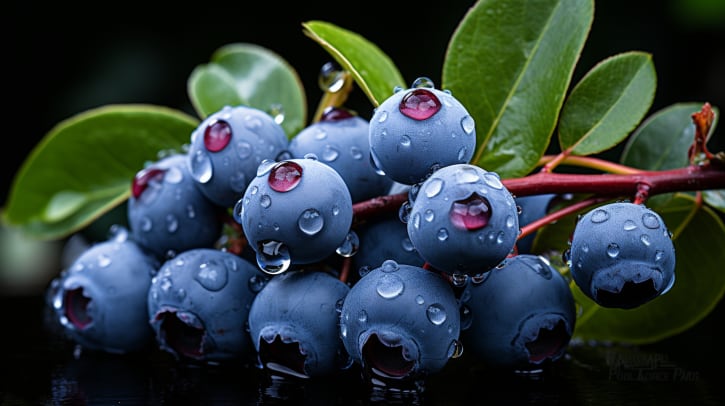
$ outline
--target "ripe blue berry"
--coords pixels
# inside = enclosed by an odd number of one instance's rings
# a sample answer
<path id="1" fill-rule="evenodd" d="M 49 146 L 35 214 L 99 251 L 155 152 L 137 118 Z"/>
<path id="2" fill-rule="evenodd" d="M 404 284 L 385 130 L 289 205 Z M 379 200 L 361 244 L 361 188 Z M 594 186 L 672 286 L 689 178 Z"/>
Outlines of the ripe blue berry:
<path id="1" fill-rule="evenodd" d="M 547 215 L 552 201 L 557 195 L 555 194 L 541 194 L 539 195 L 533 195 L 516 197 L 515 201 L 520 210 L 519 217 L 519 226 L 522 227 L 542 218 Z M 517 240 L 516 244 L 517 252 L 520 254 L 530 253 L 536 234 L 535 232 Z"/>
<path id="2" fill-rule="evenodd" d="M 356 230 L 360 240 L 360 246 L 358 252 L 351 258 L 357 269 L 364 268 L 368 270 L 380 267 L 385 260 L 393 260 L 400 264 L 423 266 L 425 262 L 417 252 L 409 238 L 406 225 L 395 215 L 375 219 L 363 225 Z"/>
<path id="3" fill-rule="evenodd" d="M 438 270 L 451 274 L 458 273 L 473 275 L 486 271 L 500 263 L 512 251 L 519 233 L 517 206 L 512 195 L 502 183 L 497 173 L 487 171 L 477 166 L 469 164 L 458 164 L 444 167 L 436 171 L 422 184 L 413 201 L 407 225 L 408 233 L 413 244 L 421 257 Z"/>
<path id="4" fill-rule="evenodd" d="M 558 360 L 564 353 L 572 336 L 576 319 L 576 311 L 574 299 L 566 279 L 543 258 L 528 254 L 522 254 L 509 258 L 487 273 L 471 279 L 466 288 L 470 294 L 464 305 L 470 310 L 470 326 L 462 332 L 462 339 L 466 353 L 483 363 L 488 367 L 512 370 L 528 371 L 540 369 L 547 363 Z"/>
<path id="5" fill-rule="evenodd" d="M 149 326 L 146 310 L 146 299 L 152 276 L 158 265 L 156 259 L 144 252 L 133 240 L 129 239 L 127 230 L 116 227 L 114 236 L 105 241 L 93 244 L 83 251 L 60 276 L 53 292 L 53 307 L 62 327 L 72 339 L 85 348 L 112 353 L 127 353 L 147 349 L 153 341 L 153 332 Z"/>
<path id="6" fill-rule="evenodd" d="M 223 362 L 231 360 L 242 360 L 251 361 L 254 350 L 245 327 L 250 307 L 255 296 L 267 281 L 266 276 L 253 264 L 229 252 L 206 248 L 198 248 L 182 252 L 162 264 L 147 291 L 146 324 L 151 323 L 159 348 L 174 355 L 178 359 L 207 362 Z"/>
<path id="7" fill-rule="evenodd" d="M 293 158 L 303 158 L 308 154 L 314 154 L 320 162 L 326 163 L 338 172 L 345 181 L 351 194 L 353 203 L 386 194 L 392 184 L 392 180 L 388 177 L 379 174 L 370 162 L 369 127 L 368 121 L 341 108 L 330 108 L 324 113 L 319 121 L 310 125 L 301 131 L 290 141 L 289 151 Z"/>
<path id="8" fill-rule="evenodd" d="M 675 282 L 675 250 L 669 231 L 660 215 L 641 204 L 626 202 L 616 202 L 600 206 L 588 212 L 578 220 L 573 233 L 569 252 L 571 273 L 576 283 L 587 296 L 604 307 L 627 308 L 637 307 L 667 292 Z"/>
<path id="9" fill-rule="evenodd" d="M 256 253 L 258 265 L 264 271 L 273 274 L 284 272 L 292 264 L 306 264 L 320 261 L 336 252 L 350 232 L 352 220 L 352 202 L 349 190 L 340 175 L 329 166 L 314 159 L 290 159 L 285 161 L 263 163 L 234 210 L 234 219 L 241 224 L 247 240 Z"/>
<path id="10" fill-rule="evenodd" d="M 187 155 L 175 154 L 163 158 L 149 165 L 137 173 L 132 184 L 132 193 L 128 201 L 127 215 L 132 238 L 161 259 L 173 256 L 175 253 L 198 247 L 212 247 L 221 234 L 221 221 L 218 216 L 218 207 L 206 198 L 189 172 L 187 164 Z"/>
<path id="11" fill-rule="evenodd" d="M 207 117 L 192 133 L 190 147 L 188 153 L 188 161 L 191 173 L 208 199 L 222 207 L 231 207 L 237 202 L 256 172 L 258 165 L 264 160 L 275 159 L 286 150 L 288 143 L 284 129 L 268 114 L 253 107 L 241 106 L 226 106 L 217 112 Z"/>
<path id="12" fill-rule="evenodd" d="M 469 162 L 475 149 L 476 137 L 474 120 L 463 105 L 449 92 L 436 89 L 427 78 L 419 78 L 410 89 L 397 91 L 377 107 L 370 121 L 369 138 L 371 158 L 375 167 L 397 182 L 410 185 L 421 182 L 436 169 L 445 166 Z"/>
<path id="13" fill-rule="evenodd" d="M 349 358 L 340 341 L 338 326 L 339 315 L 336 305 L 343 300 L 350 289 L 347 285 L 329 273 L 312 270 L 292 270 L 271 279 L 253 300 L 249 315 L 249 331 L 263 367 L 274 371 L 293 376 L 308 378 L 329 375 L 349 365 Z"/>
<path id="14" fill-rule="evenodd" d="M 340 322 L 340 332 L 345 348 L 355 362 L 363 366 L 364 370 L 379 379 L 404 380 L 416 380 L 441 370 L 451 357 L 459 355 L 460 316 L 458 303 L 452 288 L 441 275 L 417 266 L 401 264 L 389 260 L 366 274 L 351 288 L 343 303 Z"/>

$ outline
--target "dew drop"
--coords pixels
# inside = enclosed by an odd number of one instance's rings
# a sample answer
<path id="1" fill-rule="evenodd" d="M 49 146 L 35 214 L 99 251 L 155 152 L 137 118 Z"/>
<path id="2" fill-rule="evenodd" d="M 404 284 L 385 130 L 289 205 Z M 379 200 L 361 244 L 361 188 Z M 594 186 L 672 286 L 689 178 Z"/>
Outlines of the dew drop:
<path id="1" fill-rule="evenodd" d="M 257 250 L 256 259 L 259 267 L 265 272 L 273 275 L 285 272 L 289 267 L 291 263 L 291 260 L 287 246 L 282 242 L 271 240 L 266 240 L 264 241 L 260 241 L 257 245 Z"/>
<path id="2" fill-rule="evenodd" d="M 404 289 L 404 284 L 401 278 L 393 273 L 386 273 L 380 277 L 377 283 L 376 288 L 376 292 L 382 297 L 386 299 L 391 299 L 396 297 L 402 294 Z"/>
<path id="3" fill-rule="evenodd" d="M 458 161 L 464 162 L 465 160 L 468 149 L 464 146 L 459 149 L 457 156 Z"/>
<path id="4" fill-rule="evenodd" d="M 398 216 L 401 222 L 406 224 L 409 220 L 412 209 L 412 207 L 409 201 L 404 201 L 401 205 L 398 211 Z"/>
<path id="5" fill-rule="evenodd" d="M 179 223 L 177 217 L 172 214 L 167 214 L 166 219 L 166 228 L 167 232 L 171 233 L 175 233 L 178 229 Z"/>
<path id="6" fill-rule="evenodd" d="M 457 340 L 453 340 L 449 348 L 448 353 L 449 358 L 454 358 L 452 359 L 460 358 L 463 354 L 463 345 L 461 341 Z"/>
<path id="7" fill-rule="evenodd" d="M 609 218 L 609 213 L 606 211 L 602 209 L 596 209 L 592 214 L 590 218 L 593 223 L 601 223 L 607 221 Z"/>
<path id="8" fill-rule="evenodd" d="M 640 237 L 640 241 L 646 246 L 650 246 L 651 242 L 649 235 L 645 234 L 642 234 Z"/>
<path id="9" fill-rule="evenodd" d="M 635 222 L 631 220 L 626 220 L 623 226 L 623 228 L 625 231 L 629 231 L 633 230 L 637 228 L 637 226 Z"/>
<path id="10" fill-rule="evenodd" d="M 447 319 L 447 315 L 445 310 L 442 305 L 438 304 L 439 303 L 434 303 L 427 307 L 426 312 L 427 317 L 429 321 L 435 325 L 440 325 L 444 323 Z"/>
<path id="11" fill-rule="evenodd" d="M 285 118 L 285 111 L 283 105 L 279 103 L 272 103 L 269 108 L 268 114 L 272 117 L 273 121 L 277 124 L 280 125 L 284 122 Z"/>
<path id="12" fill-rule="evenodd" d="M 661 250 L 656 250 L 655 255 L 655 262 L 661 262 L 664 258 L 664 252 Z"/>
<path id="13" fill-rule="evenodd" d="M 211 180 L 213 173 L 213 169 L 211 159 L 205 151 L 200 149 L 195 152 L 190 158 L 190 171 L 193 177 L 200 183 L 205 184 Z"/>
<path id="14" fill-rule="evenodd" d="M 371 149 L 370 152 L 369 157 L 369 161 L 371 166 L 378 175 L 385 176 L 386 174 L 384 170 L 381 168 L 383 168 L 377 155 L 373 149 Z"/>
<path id="15" fill-rule="evenodd" d="M 300 215 L 298 219 L 298 226 L 300 230 L 306 234 L 311 236 L 316 234 L 321 231 L 324 225 L 324 219 L 316 209 L 310 208 L 303 211 Z"/>
<path id="16" fill-rule="evenodd" d="M 346 258 L 354 256 L 358 252 L 360 244 L 359 238 L 356 232 L 351 230 L 346 236 L 342 243 L 336 249 L 336 253 L 341 256 Z"/>
<path id="17" fill-rule="evenodd" d="M 102 254 L 98 256 L 97 260 L 98 262 L 98 266 L 101 268 L 105 268 L 111 265 L 112 261 L 110 257 L 108 255 Z"/>
<path id="18" fill-rule="evenodd" d="M 435 94 L 426 88 L 416 88 L 405 95 L 400 102 L 399 109 L 403 115 L 412 119 L 420 121 L 428 119 L 437 113 L 441 107 L 441 102 Z"/>
<path id="19" fill-rule="evenodd" d="M 388 259 L 383 262 L 381 266 L 381 271 L 386 273 L 398 271 L 399 267 L 398 263 L 394 260 L 392 260 Z"/>
<path id="20" fill-rule="evenodd" d="M 474 167 L 468 166 L 464 166 L 459 170 L 458 170 L 455 175 L 457 183 L 463 184 L 470 183 L 475 183 L 481 180 L 480 174 L 478 170 Z"/>
<path id="21" fill-rule="evenodd" d="M 357 160 L 361 160 L 363 157 L 363 153 L 361 149 L 356 146 L 351 146 L 350 149 L 350 153 L 353 159 Z"/>
<path id="22" fill-rule="evenodd" d="M 412 223 L 415 229 L 419 229 L 420 227 L 421 221 L 421 217 L 420 213 L 416 212 L 412 217 Z"/>
<path id="23" fill-rule="evenodd" d="M 407 237 L 403 237 L 401 241 L 401 248 L 406 252 L 413 252 L 415 249 L 414 245 L 413 245 L 411 240 Z"/>
<path id="24" fill-rule="evenodd" d="M 258 275 L 254 275 L 249 278 L 248 282 L 248 286 L 251 292 L 256 293 L 260 292 L 265 285 L 267 281 L 266 279 L 261 277 Z"/>
<path id="25" fill-rule="evenodd" d="M 642 216 L 642 221 L 644 226 L 650 229 L 655 229 L 659 228 L 660 224 L 659 219 L 658 221 L 657 216 L 651 213 L 644 213 Z"/>
<path id="26" fill-rule="evenodd" d="M 431 178 L 424 184 L 425 188 L 424 192 L 428 198 L 432 198 L 436 196 L 440 193 L 444 186 L 444 181 L 439 178 Z"/>
<path id="27" fill-rule="evenodd" d="M 609 257 L 614 258 L 615 258 L 619 255 L 620 249 L 619 245 L 615 243 L 610 243 L 607 247 L 606 252 Z"/>
<path id="28" fill-rule="evenodd" d="M 416 78 L 413 82 L 411 87 L 414 88 L 427 88 L 431 89 L 435 88 L 434 82 L 428 77 L 423 76 Z"/>
<path id="29" fill-rule="evenodd" d="M 260 198 L 260 206 L 264 208 L 269 208 L 271 205 L 272 201 L 270 196 L 266 194 L 263 194 Z"/>
<path id="30" fill-rule="evenodd" d="M 364 310 L 360 310 L 358 314 L 357 320 L 362 323 L 363 323 L 367 322 L 368 318 L 368 315 L 366 311 Z"/>
<path id="31" fill-rule="evenodd" d="M 144 216 L 140 221 L 140 229 L 144 232 L 148 232 L 152 230 L 153 226 L 152 220 L 148 217 Z"/>
<path id="32" fill-rule="evenodd" d="M 277 164 L 274 160 L 269 159 L 265 159 L 259 164 L 256 172 L 256 176 L 260 177 L 270 172 L 273 167 Z"/>
<path id="33" fill-rule="evenodd" d="M 246 202 L 247 197 L 246 199 L 240 199 L 235 205 L 232 212 L 233 218 L 237 223 L 241 224 L 243 223 L 244 211 L 244 206 Z"/>
<path id="34" fill-rule="evenodd" d="M 322 153 L 322 159 L 328 162 L 331 162 L 335 160 L 339 157 L 339 151 L 332 146 L 330 145 L 326 145 Z"/>
<path id="35" fill-rule="evenodd" d="M 469 115 L 465 115 L 461 120 L 461 127 L 465 133 L 469 135 L 474 133 L 475 128 L 475 122 L 473 118 Z"/>
<path id="36" fill-rule="evenodd" d="M 318 85 L 323 92 L 336 93 L 342 89 L 345 82 L 345 76 L 344 71 L 341 70 L 338 65 L 332 62 L 326 62 L 321 68 L 318 77 Z"/>
<path id="37" fill-rule="evenodd" d="M 229 143 L 232 137 L 232 130 L 230 125 L 225 121 L 221 120 L 217 120 L 212 122 L 205 128 L 203 138 L 204 145 L 207 150 L 211 152 L 218 152 L 225 148 Z"/>
<path id="38" fill-rule="evenodd" d="M 424 298 L 420 295 L 417 295 L 415 299 L 417 305 L 423 305 L 425 302 Z"/>
<path id="39" fill-rule="evenodd" d="M 444 228 L 440 228 L 442 229 L 439 229 L 436 236 L 439 241 L 445 241 L 449 238 L 449 234 L 447 230 Z"/>
<path id="40" fill-rule="evenodd" d="M 278 192 L 287 192 L 295 188 L 299 183 L 301 179 L 303 171 L 302 167 L 297 163 L 290 161 L 284 161 L 274 166 L 269 173 L 268 181 L 269 187 Z"/>
<path id="41" fill-rule="evenodd" d="M 410 147 L 411 143 L 411 138 L 406 135 L 402 135 L 400 139 L 400 145 L 404 147 Z"/>
<path id="42" fill-rule="evenodd" d="M 424 217 L 425 221 L 430 222 L 432 222 L 435 218 L 435 214 L 433 210 L 429 209 L 427 209 L 424 213 Z"/>
<path id="43" fill-rule="evenodd" d="M 201 286 L 210 291 L 218 291 L 226 286 L 228 279 L 226 267 L 220 265 L 214 261 L 211 261 L 200 264 L 193 277 Z"/>
<path id="44" fill-rule="evenodd" d="M 495 189 L 503 189 L 503 183 L 502 183 L 498 174 L 494 172 L 486 172 L 483 176 L 483 178 L 486 184 L 491 187 Z"/>
<path id="45" fill-rule="evenodd" d="M 454 202 L 451 207 L 449 215 L 450 220 L 453 225 L 463 230 L 477 230 L 485 227 L 489 222 L 492 215 L 491 205 L 486 198 L 474 193 L 468 198 Z"/>
<path id="46" fill-rule="evenodd" d="M 378 116 L 378 122 L 381 123 L 385 122 L 387 120 L 388 116 L 388 115 L 387 111 L 381 111 L 379 115 Z"/>

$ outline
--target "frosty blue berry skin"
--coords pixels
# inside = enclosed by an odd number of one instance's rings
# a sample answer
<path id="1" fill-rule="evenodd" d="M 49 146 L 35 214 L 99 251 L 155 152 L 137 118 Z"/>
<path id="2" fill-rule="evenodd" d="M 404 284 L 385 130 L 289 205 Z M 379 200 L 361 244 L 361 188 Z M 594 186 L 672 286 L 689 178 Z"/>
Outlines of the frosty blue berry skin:
<path id="1" fill-rule="evenodd" d="M 146 299 L 152 276 L 156 271 L 158 263 L 154 257 L 148 254 L 134 241 L 128 238 L 128 231 L 122 228 L 116 228 L 112 237 L 107 240 L 90 245 L 64 270 L 54 285 L 52 305 L 61 326 L 72 339 L 83 347 L 92 350 L 120 354 L 141 351 L 152 347 L 153 341 L 153 332 L 149 325 L 146 310 Z"/>
<path id="2" fill-rule="evenodd" d="M 343 300 L 349 291 L 349 286 L 330 274 L 322 271 L 309 270 L 291 270 L 283 274 L 273 277 L 264 287 L 255 298 L 249 313 L 249 333 L 263 367 L 275 372 L 298 377 L 311 378 L 330 375 L 341 370 L 349 365 L 349 358 L 341 342 L 338 330 L 338 321 L 339 317 L 337 304 Z"/>
<path id="3" fill-rule="evenodd" d="M 592 209 L 578 220 L 572 236 L 569 254 L 571 274 L 574 280 L 584 293 L 601 306 L 627 309 L 640 306 L 667 292 L 675 282 L 675 250 L 669 231 L 660 215 L 642 204 L 627 202 L 614 202 Z"/>
<path id="4" fill-rule="evenodd" d="M 453 164 L 468 163 L 473 155 L 476 143 L 476 134 L 474 120 L 464 106 L 449 92 L 434 88 L 431 82 L 425 78 L 419 78 L 410 89 L 398 90 L 385 100 L 376 108 L 370 120 L 369 138 L 371 159 L 376 167 L 396 182 L 409 185 L 421 182 L 435 169 Z"/>
<path id="5" fill-rule="evenodd" d="M 360 246 L 358 251 L 352 258 L 356 270 L 363 268 L 369 270 L 379 267 L 385 260 L 393 260 L 401 264 L 422 266 L 426 263 L 417 252 L 409 238 L 406 224 L 401 221 L 396 212 L 395 214 L 377 218 L 357 228 L 356 231 L 360 240 Z"/>
<path id="6" fill-rule="evenodd" d="M 480 277 L 472 278 L 467 287 L 467 299 L 464 304 L 470 311 L 470 325 L 461 333 L 465 354 L 486 367 L 515 371 L 527 371 L 538 370 L 562 357 L 573 334 L 576 320 L 576 309 L 574 299 L 566 279 L 544 259 L 536 255 L 521 254 L 505 259 L 501 264 Z"/>
<path id="7" fill-rule="evenodd" d="M 191 174 L 196 179 L 207 198 L 219 206 L 227 208 L 232 207 L 244 192 L 248 184 L 255 175 L 258 165 L 264 160 L 275 159 L 286 150 L 288 143 L 284 129 L 268 114 L 263 111 L 243 105 L 227 106 L 205 118 L 191 135 L 188 153 L 188 163 Z"/>
<path id="8" fill-rule="evenodd" d="M 348 186 L 353 202 L 357 202 L 386 194 L 392 184 L 392 179 L 378 173 L 370 163 L 369 129 L 368 121 L 342 108 L 328 108 L 323 114 L 320 121 L 310 124 L 291 139 L 289 145 L 289 151 L 293 158 L 303 158 L 308 154 L 314 154 L 320 162 L 327 164 L 337 171 L 345 181 Z"/>
<path id="9" fill-rule="evenodd" d="M 422 184 L 413 201 L 407 225 L 408 234 L 419 255 L 436 269 L 449 274 L 461 274 L 474 275 L 486 271 L 500 263 L 513 250 L 519 231 L 517 207 L 513 197 L 503 184 L 497 173 L 487 171 L 477 166 L 469 164 L 457 164 L 444 167 L 436 171 Z"/>
<path id="10" fill-rule="evenodd" d="M 254 349 L 245 328 L 250 307 L 254 298 L 267 281 L 266 276 L 253 264 L 229 252 L 206 248 L 198 248 L 182 252 L 162 264 L 147 291 L 146 324 L 151 326 L 159 348 L 182 360 L 216 363 L 234 361 L 251 362 Z"/>
<path id="11" fill-rule="evenodd" d="M 458 355 L 459 346 L 460 318 L 459 305 L 452 289 L 447 280 L 440 275 L 417 266 L 399 264 L 391 260 L 367 273 L 352 287 L 344 300 L 340 317 L 340 332 L 344 346 L 353 360 L 378 379 L 415 380 L 441 370 L 451 358 Z"/>
<path id="12" fill-rule="evenodd" d="M 255 251 L 259 267 L 267 273 L 274 274 L 284 272 L 291 265 L 318 262 L 335 253 L 350 232 L 352 221 L 352 199 L 346 184 L 340 175 L 328 165 L 314 159 L 306 158 L 263 163 L 242 198 L 234 208 L 234 219 L 241 224 L 250 247 Z"/>
<path id="13" fill-rule="evenodd" d="M 202 193 L 197 182 L 192 178 L 187 165 L 187 155 L 177 153 L 160 159 L 147 166 L 135 175 L 132 185 L 132 192 L 127 204 L 127 216 L 132 238 L 163 260 L 179 252 L 193 248 L 212 247 L 220 236 L 222 225 L 219 208 Z"/>

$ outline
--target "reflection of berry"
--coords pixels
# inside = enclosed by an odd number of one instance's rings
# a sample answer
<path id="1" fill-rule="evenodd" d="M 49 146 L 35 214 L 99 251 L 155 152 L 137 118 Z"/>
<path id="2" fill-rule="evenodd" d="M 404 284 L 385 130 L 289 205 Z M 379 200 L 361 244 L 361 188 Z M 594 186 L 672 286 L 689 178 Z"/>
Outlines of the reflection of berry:
<path id="1" fill-rule="evenodd" d="M 214 249 L 199 248 L 185 251 L 166 261 L 155 276 L 147 293 L 147 316 L 154 331 L 160 348 L 169 352 L 179 358 L 211 362 L 218 362 L 236 359 L 251 360 L 254 349 L 245 330 L 249 308 L 255 296 L 266 281 L 266 276 L 252 264 L 234 254 Z"/>
<path id="2" fill-rule="evenodd" d="M 574 299 L 566 279 L 543 259 L 533 255 L 521 254 L 509 258 L 481 277 L 472 278 L 466 289 L 471 293 L 464 305 L 470 310 L 470 327 L 463 331 L 462 336 L 465 352 L 490 367 L 514 370 L 527 370 L 540 369 L 545 363 L 559 359 L 564 353 L 573 333 L 576 317 Z"/>
<path id="3" fill-rule="evenodd" d="M 200 247 L 212 247 L 221 234 L 221 222 L 218 217 L 218 208 L 204 196 L 189 172 L 186 155 L 176 154 L 161 159 L 138 172 L 133 181 L 132 192 L 128 202 L 127 213 L 131 234 L 134 239 L 162 259 L 169 257 L 178 252 Z"/>
<path id="4" fill-rule="evenodd" d="M 369 125 L 366 120 L 343 109 L 337 108 L 327 109 L 319 121 L 310 125 L 301 131 L 290 141 L 289 150 L 293 158 L 303 158 L 308 154 L 314 154 L 320 162 L 326 163 L 338 172 L 345 181 L 350 191 L 353 203 L 386 194 L 392 183 L 389 177 L 380 175 L 370 163 L 369 155 L 370 147 L 368 139 L 369 135 Z"/>
<path id="5" fill-rule="evenodd" d="M 420 77 L 411 89 L 397 91 L 377 107 L 370 121 L 369 139 L 371 156 L 374 165 L 394 181 L 410 185 L 423 181 L 435 169 L 453 164 L 468 163 L 472 157 L 475 149 L 476 137 L 474 121 L 466 109 L 451 93 L 434 88 L 429 80 Z"/>
<path id="6" fill-rule="evenodd" d="M 295 270 L 273 277 L 255 298 L 249 313 L 249 332 L 262 364 L 265 368 L 293 376 L 312 377 L 332 374 L 348 365 L 348 356 L 342 345 L 338 331 L 338 315 L 337 303 L 345 297 L 350 289 L 345 283 L 325 272 L 319 271 L 303 271 Z"/>
<path id="7" fill-rule="evenodd" d="M 399 264 L 391 260 L 364 275 L 350 290 L 344 301 L 341 314 L 340 331 L 344 346 L 352 358 L 379 379 L 416 379 L 438 371 L 445 366 L 449 359 L 458 353 L 458 338 L 460 330 L 460 311 L 455 295 L 447 280 L 435 273 L 416 266 Z"/>
<path id="8" fill-rule="evenodd" d="M 498 175 L 471 164 L 459 164 L 444 167 L 433 173 L 421 186 L 413 201 L 407 226 L 408 233 L 413 244 L 421 257 L 438 270 L 451 274 L 462 273 L 472 275 L 487 271 L 502 261 L 512 250 L 519 233 L 517 208 L 513 197 L 502 183 Z"/>
<path id="9" fill-rule="evenodd" d="M 188 162 L 191 173 L 199 184 L 202 191 L 212 202 L 223 207 L 232 207 L 244 192 L 249 182 L 255 175 L 257 167 L 263 160 L 274 159 L 286 150 L 288 142 L 283 128 L 273 120 L 271 116 L 260 110 L 245 106 L 227 106 L 207 117 L 192 133 L 190 147 L 188 153 Z"/>
<path id="10" fill-rule="evenodd" d="M 53 299 L 53 306 L 62 327 L 76 342 L 89 349 L 115 353 L 125 353 L 146 349 L 153 341 L 153 333 L 148 324 L 146 309 L 146 299 L 152 276 L 158 265 L 155 259 L 145 253 L 133 240 L 129 239 L 127 231 L 123 229 L 118 229 L 113 238 L 90 246 L 81 253 L 61 275 Z"/>
<path id="11" fill-rule="evenodd" d="M 234 209 L 234 218 L 241 224 L 247 240 L 256 253 L 258 265 L 265 271 L 273 274 L 283 272 L 292 264 L 304 264 L 318 262 L 336 252 L 350 232 L 352 221 L 352 203 L 350 194 L 344 181 L 336 171 L 329 166 L 314 159 L 292 159 L 274 163 L 263 163 L 255 177 Z"/>
<path id="12" fill-rule="evenodd" d="M 570 265 L 572 276 L 577 284 L 585 294 L 604 307 L 633 308 L 641 305 L 668 291 L 674 283 L 675 253 L 674 246 L 669 232 L 662 218 L 655 212 L 641 204 L 618 202 L 604 205 L 590 211 L 578 220 L 572 238 L 570 252 Z"/>

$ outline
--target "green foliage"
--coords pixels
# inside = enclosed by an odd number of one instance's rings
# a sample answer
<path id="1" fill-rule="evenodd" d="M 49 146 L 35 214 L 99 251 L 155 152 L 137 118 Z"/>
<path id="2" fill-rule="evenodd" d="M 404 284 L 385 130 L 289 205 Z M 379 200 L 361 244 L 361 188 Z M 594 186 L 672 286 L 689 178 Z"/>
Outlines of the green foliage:
<path id="1" fill-rule="evenodd" d="M 442 70 L 441 88 L 451 91 L 468 109 L 476 122 L 477 151 L 472 162 L 505 178 L 525 176 L 537 166 L 550 145 L 557 127 L 559 147 L 575 155 L 593 155 L 626 142 L 621 164 L 650 171 L 688 166 L 687 148 L 693 140 L 692 114 L 700 109 L 701 103 L 679 103 L 646 117 L 656 90 L 656 75 L 651 56 L 643 52 L 626 52 L 601 61 L 571 89 L 571 79 L 594 18 L 594 0 L 480 0 L 472 7 L 451 36 Z M 182 149 L 200 120 L 169 108 L 147 105 L 113 105 L 84 112 L 59 124 L 37 145 L 15 177 L 3 220 L 39 239 L 60 239 L 85 227 L 126 200 L 134 174 L 163 151 Z M 717 213 L 688 194 L 674 194 L 649 201 L 674 231 L 677 259 L 675 288 L 662 297 L 636 310 L 601 309 L 572 287 L 582 310 L 574 334 L 583 339 L 640 343 L 652 342 L 685 330 L 703 318 L 725 293 L 725 274 L 721 273 L 725 242 L 725 228 Z M 201 119 L 225 105 L 246 104 L 270 112 L 280 105 L 284 116 L 283 127 L 290 138 L 306 125 L 305 93 L 293 68 L 275 53 L 251 44 L 237 43 L 220 47 L 207 64 L 197 66 L 186 85 L 193 106 Z M 326 50 L 351 76 L 370 101 L 372 110 L 391 94 L 395 86 L 406 87 L 394 61 L 362 36 L 325 21 L 307 21 L 302 32 Z M 562 256 L 576 218 L 577 212 L 539 230 L 533 250 L 553 258 Z M 725 212 L 724 191 L 704 191 L 704 203 Z"/>

